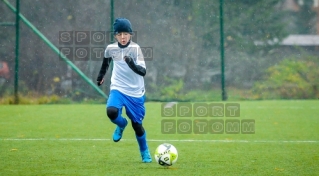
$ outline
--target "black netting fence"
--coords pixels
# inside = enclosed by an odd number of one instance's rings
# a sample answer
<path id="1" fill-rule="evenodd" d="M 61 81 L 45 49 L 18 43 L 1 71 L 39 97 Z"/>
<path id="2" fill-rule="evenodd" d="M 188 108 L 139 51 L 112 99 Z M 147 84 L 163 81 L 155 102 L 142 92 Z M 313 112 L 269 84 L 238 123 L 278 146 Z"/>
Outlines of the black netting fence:
<path id="1" fill-rule="evenodd" d="M 256 1 L 250 0 L 240 1 L 230 0 L 224 2 L 225 82 L 228 100 L 259 99 L 300 99 L 309 98 L 313 99 L 319 97 L 318 47 L 319 43 L 317 25 L 317 8 L 314 1 L 274 0 L 262 0 Z M 134 32 L 133 41 L 140 45 L 146 58 L 147 72 L 145 79 L 148 101 L 210 101 L 221 100 L 220 23 L 219 9 L 220 1 L 202 0 L 161 0 L 157 1 L 137 0 L 115 0 L 114 5 L 114 17 L 125 17 L 131 21 Z M 71 52 L 69 58 L 94 84 L 103 59 L 99 54 L 112 41 L 111 28 L 111 10 L 110 1 L 100 0 L 65 0 L 22 0 L 20 4 L 20 12 L 57 47 Z M 29 28 L 21 20 L 20 29 L 19 92 L 22 102 L 39 101 L 44 103 L 51 102 L 105 102 L 104 98 L 68 65 Z M 2 25 L 0 29 L 0 95 L 2 103 L 12 102 L 14 91 L 15 55 L 15 27 Z M 1 0 L 0 5 L 0 22 L 15 22 L 15 15 Z M 105 77 L 106 81 L 104 85 L 100 87 L 107 95 L 109 91 L 110 75 L 110 70 Z M 68 35 L 72 36 L 69 43 L 65 43 L 64 39 L 69 39 Z M 8 1 L 14 5 L 14 1 Z"/>

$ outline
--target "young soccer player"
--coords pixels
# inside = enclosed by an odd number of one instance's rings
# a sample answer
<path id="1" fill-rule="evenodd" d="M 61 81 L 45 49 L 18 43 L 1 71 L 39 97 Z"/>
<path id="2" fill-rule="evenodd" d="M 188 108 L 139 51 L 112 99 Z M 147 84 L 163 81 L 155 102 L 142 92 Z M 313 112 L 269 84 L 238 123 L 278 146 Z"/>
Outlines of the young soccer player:
<path id="1" fill-rule="evenodd" d="M 142 162 L 148 163 L 152 161 L 146 139 L 146 133 L 142 124 L 145 114 L 145 109 L 144 104 L 145 98 L 144 77 L 146 73 L 146 68 L 142 52 L 138 44 L 131 41 L 132 29 L 130 21 L 124 18 L 117 18 L 113 25 L 114 34 L 117 41 L 118 42 L 108 45 L 105 51 L 103 61 L 97 80 L 97 84 L 100 86 L 104 81 L 104 76 L 108 68 L 111 61 L 113 60 L 113 69 L 111 79 L 110 93 L 106 107 L 106 114 L 113 123 L 117 125 L 113 135 L 113 141 L 118 142 L 122 138 L 123 132 L 128 123 L 127 119 L 122 116 L 122 108 L 125 107 L 126 113 L 130 120 L 139 146 Z"/>

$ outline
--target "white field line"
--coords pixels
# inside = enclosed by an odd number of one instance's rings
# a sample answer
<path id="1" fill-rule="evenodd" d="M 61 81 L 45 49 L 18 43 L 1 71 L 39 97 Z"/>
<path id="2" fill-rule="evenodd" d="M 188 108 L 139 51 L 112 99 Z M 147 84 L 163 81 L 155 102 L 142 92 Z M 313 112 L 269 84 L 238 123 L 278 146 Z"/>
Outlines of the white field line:
<path id="1" fill-rule="evenodd" d="M 272 140 L 199 140 L 193 139 L 177 140 L 179 139 L 173 140 L 152 139 L 148 139 L 149 142 L 195 142 L 214 143 L 319 143 L 319 141 L 311 140 L 284 140 L 280 141 Z M 112 139 L 94 138 L 53 138 L 49 139 L 45 138 L 8 138 L 6 139 L 0 139 L 0 141 L 112 141 Z M 123 139 L 120 141 L 136 141 L 136 139 Z"/>

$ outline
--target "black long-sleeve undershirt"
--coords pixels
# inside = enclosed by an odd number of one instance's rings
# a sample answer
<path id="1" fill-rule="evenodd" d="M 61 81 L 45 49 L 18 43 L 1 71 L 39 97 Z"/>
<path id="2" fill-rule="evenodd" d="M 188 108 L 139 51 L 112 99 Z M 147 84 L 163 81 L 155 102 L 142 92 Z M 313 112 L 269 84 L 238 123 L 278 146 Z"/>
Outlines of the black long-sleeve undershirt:
<path id="1" fill-rule="evenodd" d="M 99 74 L 97 80 L 98 81 L 100 82 L 102 80 L 106 73 L 109 67 L 110 63 L 112 60 L 112 58 L 110 57 L 106 58 L 104 58 L 103 61 Z"/>
<path id="2" fill-rule="evenodd" d="M 132 58 L 128 57 L 130 56 L 126 56 L 124 57 L 125 61 L 132 70 L 136 73 L 141 76 L 145 76 L 146 74 L 146 69 L 143 67 L 139 65 L 136 65 Z"/>

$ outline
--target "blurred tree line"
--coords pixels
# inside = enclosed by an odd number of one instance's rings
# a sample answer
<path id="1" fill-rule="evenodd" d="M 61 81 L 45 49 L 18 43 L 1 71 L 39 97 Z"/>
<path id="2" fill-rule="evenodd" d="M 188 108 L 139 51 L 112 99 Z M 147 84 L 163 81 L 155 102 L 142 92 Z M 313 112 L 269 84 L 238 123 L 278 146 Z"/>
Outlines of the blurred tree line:
<path id="1" fill-rule="evenodd" d="M 142 47 L 152 47 L 152 61 L 147 61 L 147 67 L 146 86 L 149 99 L 167 100 L 171 99 L 186 100 L 198 96 L 191 92 L 216 90 L 220 90 L 220 62 L 219 1 L 203 0 L 160 0 L 156 1 L 138 0 L 114 0 L 114 7 L 115 17 L 124 17 L 129 18 L 137 35 L 136 42 Z M 316 15 L 311 9 L 311 4 L 307 0 L 298 12 L 284 10 L 284 0 L 224 0 L 224 20 L 226 71 L 226 88 L 243 89 L 251 89 L 257 81 L 264 81 L 267 69 L 280 63 L 295 54 L 295 58 L 303 59 L 297 55 L 314 55 L 315 50 L 300 48 L 293 52 L 281 47 L 279 42 L 290 34 L 313 34 Z M 28 28 L 21 23 L 20 38 L 20 89 L 22 94 L 35 93 L 41 95 L 48 95 L 55 94 L 81 100 L 88 97 L 100 97 L 62 61 Z M 59 31 L 109 31 L 111 22 L 110 13 L 110 1 L 100 0 L 70 0 L 66 1 L 60 0 L 51 1 L 47 0 L 22 0 L 21 5 L 21 13 L 28 19 L 50 40 L 59 47 Z M 0 35 L 0 60 L 8 63 L 11 73 L 11 77 L 1 84 L 0 96 L 13 93 L 15 32 L 14 27 L 10 26 L 1 26 Z M 94 83 L 101 65 L 101 61 L 73 61 Z M 9 21 L 14 21 L 15 16 L 1 1 L 0 6 L 0 22 Z M 101 87 L 108 94 L 110 73 L 108 72 L 106 83 Z M 207 94 L 208 99 L 214 95 Z M 3 88 L 5 84 L 10 86 Z M 9 1 L 14 4 L 13 0 Z"/>

